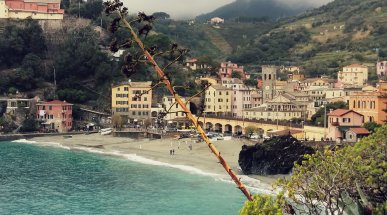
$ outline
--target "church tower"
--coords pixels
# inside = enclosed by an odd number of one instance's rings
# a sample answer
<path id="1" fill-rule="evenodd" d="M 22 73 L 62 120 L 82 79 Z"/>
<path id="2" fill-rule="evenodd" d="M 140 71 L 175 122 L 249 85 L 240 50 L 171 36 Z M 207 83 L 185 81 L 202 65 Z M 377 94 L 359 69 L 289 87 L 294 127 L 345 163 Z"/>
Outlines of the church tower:
<path id="1" fill-rule="evenodd" d="M 262 68 L 262 89 L 263 103 L 264 103 L 272 99 L 275 95 L 275 87 L 277 75 L 277 71 L 279 70 L 279 67 L 271 65 L 263 65 Z"/>

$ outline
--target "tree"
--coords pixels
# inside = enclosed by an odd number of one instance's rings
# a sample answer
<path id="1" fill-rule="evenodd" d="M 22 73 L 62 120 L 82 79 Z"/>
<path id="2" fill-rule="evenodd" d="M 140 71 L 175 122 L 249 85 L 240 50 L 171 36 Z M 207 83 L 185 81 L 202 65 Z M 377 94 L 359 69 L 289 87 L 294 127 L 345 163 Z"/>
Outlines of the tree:
<path id="1" fill-rule="evenodd" d="M 299 214 L 311 214 L 315 215 L 320 214 L 387 214 L 387 174 L 386 176 L 387 169 L 386 164 L 387 156 L 386 152 L 387 148 L 387 124 L 376 130 L 376 132 L 368 137 L 362 139 L 353 146 L 347 146 L 343 148 L 327 149 L 322 152 L 318 151 L 313 155 L 306 155 L 304 160 L 301 165 L 295 164 L 292 176 L 286 179 L 279 179 L 275 186 L 288 193 L 288 199 L 285 205 L 291 203 Z M 256 206 L 262 208 L 262 204 L 256 202 Z"/>
<path id="2" fill-rule="evenodd" d="M 156 19 L 169 19 L 170 17 L 171 16 L 167 13 L 163 12 L 156 12 L 152 14 Z"/>
<path id="3" fill-rule="evenodd" d="M 22 122 L 22 127 L 20 129 L 21 132 L 33 132 L 37 130 L 38 130 L 38 123 L 33 115 L 29 116 Z"/>
<path id="4" fill-rule="evenodd" d="M 236 78 L 241 79 L 242 77 L 241 73 L 236 71 L 233 71 L 231 75 L 232 78 Z"/>
<path id="5" fill-rule="evenodd" d="M 248 126 L 246 127 L 245 128 L 245 134 L 246 134 L 250 137 L 260 129 L 254 126 Z"/>
<path id="6" fill-rule="evenodd" d="M 255 195 L 253 201 L 246 201 L 243 207 L 239 212 L 239 215 L 256 215 L 260 214 L 269 215 L 282 215 L 283 213 L 283 209 L 285 206 L 285 199 L 284 195 L 281 193 L 276 196 L 275 197 L 270 195 Z"/>
<path id="7" fill-rule="evenodd" d="M 118 114 L 114 114 L 112 117 L 112 121 L 113 127 L 117 129 L 118 130 L 120 130 L 122 128 L 123 122 L 122 117 L 119 115 Z"/>
<path id="8" fill-rule="evenodd" d="M 325 108 L 321 107 L 311 118 L 312 123 L 315 125 L 323 125 L 324 122 Z M 344 102 L 339 101 L 339 102 L 330 103 L 326 105 L 327 114 L 328 114 L 330 109 L 334 110 L 339 109 L 346 109 L 348 108 L 348 104 Z M 326 115 L 326 123 L 328 118 Z"/>
<path id="9" fill-rule="evenodd" d="M 367 122 L 363 124 L 364 129 L 365 128 L 372 133 L 378 128 L 382 125 L 375 123 L 377 122 Z"/>

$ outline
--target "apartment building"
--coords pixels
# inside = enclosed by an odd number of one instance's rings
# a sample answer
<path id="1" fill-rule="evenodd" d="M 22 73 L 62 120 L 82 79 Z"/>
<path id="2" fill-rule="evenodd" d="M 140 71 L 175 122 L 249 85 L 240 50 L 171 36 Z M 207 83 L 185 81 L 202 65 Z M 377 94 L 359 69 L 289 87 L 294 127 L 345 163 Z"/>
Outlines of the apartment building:
<path id="1" fill-rule="evenodd" d="M 211 85 L 205 92 L 205 108 L 204 112 L 206 115 L 225 116 L 230 116 L 231 114 L 232 109 L 231 107 L 232 89 L 225 87 L 221 85 Z"/>
<path id="2" fill-rule="evenodd" d="M 368 67 L 363 65 L 357 64 L 353 64 L 345 67 L 343 67 L 343 70 L 338 72 L 337 77 L 337 82 L 343 86 L 347 85 L 354 86 L 362 86 L 366 84 L 368 80 Z"/>
<path id="3" fill-rule="evenodd" d="M 120 84 L 112 87 L 112 114 L 124 115 L 129 117 L 131 119 L 140 119 L 140 120 L 149 118 L 151 115 L 151 110 L 152 96 L 151 83 L 150 81 L 146 82 L 134 82 L 128 81 L 130 82 Z"/>
<path id="4" fill-rule="evenodd" d="M 240 79 L 234 78 L 224 78 L 221 80 L 222 86 L 223 86 L 232 90 L 231 97 L 231 108 L 232 116 L 235 117 L 243 117 L 242 113 L 243 109 L 253 108 L 252 107 L 252 94 L 254 90 L 244 84 Z"/>

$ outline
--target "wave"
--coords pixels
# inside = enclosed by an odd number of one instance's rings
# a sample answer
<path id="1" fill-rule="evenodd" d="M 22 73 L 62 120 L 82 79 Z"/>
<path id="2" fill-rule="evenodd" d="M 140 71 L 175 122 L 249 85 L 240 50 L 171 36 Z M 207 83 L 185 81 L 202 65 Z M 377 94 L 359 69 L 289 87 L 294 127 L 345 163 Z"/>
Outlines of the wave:
<path id="1" fill-rule="evenodd" d="M 52 147 L 61 148 L 63 149 L 70 150 L 71 148 L 67 146 L 65 146 L 57 142 L 43 142 L 33 141 L 25 139 L 21 139 L 12 141 L 10 141 L 15 143 L 32 144 L 42 146 Z"/>

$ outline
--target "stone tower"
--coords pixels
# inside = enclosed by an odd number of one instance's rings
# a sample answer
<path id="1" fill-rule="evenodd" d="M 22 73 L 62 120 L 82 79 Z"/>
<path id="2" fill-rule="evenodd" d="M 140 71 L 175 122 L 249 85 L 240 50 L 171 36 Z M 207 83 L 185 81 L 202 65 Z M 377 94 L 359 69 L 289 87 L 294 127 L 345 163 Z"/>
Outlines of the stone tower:
<path id="1" fill-rule="evenodd" d="M 264 103 L 272 99 L 274 99 L 273 98 L 275 94 L 275 87 L 277 75 L 277 71 L 279 70 L 279 67 L 271 65 L 263 65 L 262 68 L 262 89 L 263 103 Z"/>

